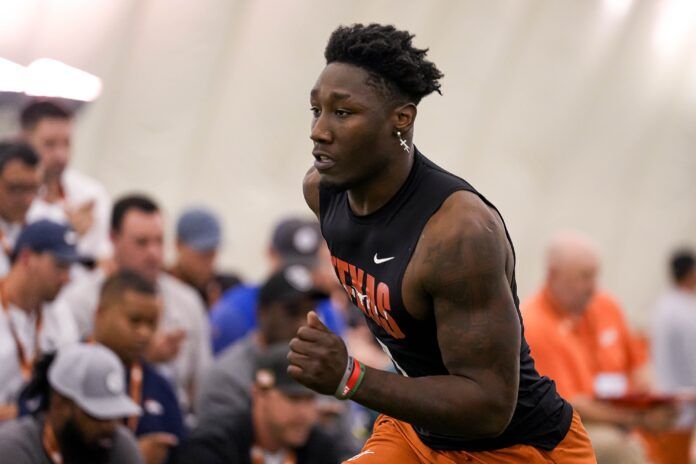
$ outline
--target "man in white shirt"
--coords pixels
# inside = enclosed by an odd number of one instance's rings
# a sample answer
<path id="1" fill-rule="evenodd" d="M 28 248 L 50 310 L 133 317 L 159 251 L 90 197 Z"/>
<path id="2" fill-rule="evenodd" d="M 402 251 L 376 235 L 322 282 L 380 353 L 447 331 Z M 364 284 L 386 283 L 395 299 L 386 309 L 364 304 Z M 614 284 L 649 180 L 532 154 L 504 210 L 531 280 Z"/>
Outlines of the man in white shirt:
<path id="1" fill-rule="evenodd" d="M 39 161 L 37 154 L 30 146 L 24 143 L 12 142 L 0 142 L 0 277 L 6 276 L 10 268 L 10 256 L 15 243 L 25 223 L 27 213 L 35 198 L 40 184 Z"/>
<path id="2" fill-rule="evenodd" d="M 29 378 L 36 358 L 43 352 L 54 351 L 59 347 L 77 341 L 77 331 L 72 316 L 48 305 L 54 299 L 69 279 L 69 267 L 80 259 L 75 246 L 75 233 L 66 226 L 42 219 L 25 227 L 20 234 L 12 254 L 12 266 L 6 278 L 0 282 L 0 420 L 12 418 L 16 415 L 15 401 L 21 388 Z"/>
<path id="3" fill-rule="evenodd" d="M 163 252 L 164 230 L 163 219 L 158 207 L 150 198 L 138 195 L 128 195 L 114 203 L 111 222 L 111 236 L 114 249 L 114 259 L 117 270 L 127 270 L 138 274 L 156 286 L 163 300 L 163 309 L 158 331 L 154 337 L 148 355 L 148 360 L 158 364 L 159 369 L 176 387 L 183 410 L 188 412 L 196 385 L 212 359 L 209 329 L 204 304 L 196 291 L 163 271 Z M 89 336 L 92 332 L 100 288 L 106 277 L 105 271 L 98 269 L 70 285 L 61 294 L 56 303 L 59 308 L 65 308 L 73 313 L 81 337 Z"/>
<path id="4" fill-rule="evenodd" d="M 23 137 L 39 155 L 43 174 L 43 185 L 28 214 L 28 222 L 45 218 L 58 222 L 69 223 L 79 235 L 78 246 L 80 253 L 100 261 L 108 259 L 112 253 L 108 226 L 111 204 L 110 199 L 103 186 L 95 180 L 69 167 L 72 129 L 72 115 L 55 103 L 47 101 L 40 101 L 29 104 L 22 112 L 20 121 Z"/>

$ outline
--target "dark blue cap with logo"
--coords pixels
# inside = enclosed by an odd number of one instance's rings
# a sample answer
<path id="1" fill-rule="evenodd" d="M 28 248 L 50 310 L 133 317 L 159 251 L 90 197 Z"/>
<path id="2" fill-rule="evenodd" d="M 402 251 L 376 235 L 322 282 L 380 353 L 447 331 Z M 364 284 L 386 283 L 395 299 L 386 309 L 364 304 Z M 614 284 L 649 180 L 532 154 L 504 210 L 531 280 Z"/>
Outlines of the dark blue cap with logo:
<path id="1" fill-rule="evenodd" d="M 47 220 L 39 220 L 28 225 L 22 230 L 17 240 L 14 248 L 13 255 L 16 256 L 24 249 L 29 249 L 37 253 L 41 253 L 46 252 L 52 254 L 59 262 L 68 263 L 83 262 L 84 258 L 78 254 L 76 247 L 77 235 L 71 228 L 66 225 Z"/>

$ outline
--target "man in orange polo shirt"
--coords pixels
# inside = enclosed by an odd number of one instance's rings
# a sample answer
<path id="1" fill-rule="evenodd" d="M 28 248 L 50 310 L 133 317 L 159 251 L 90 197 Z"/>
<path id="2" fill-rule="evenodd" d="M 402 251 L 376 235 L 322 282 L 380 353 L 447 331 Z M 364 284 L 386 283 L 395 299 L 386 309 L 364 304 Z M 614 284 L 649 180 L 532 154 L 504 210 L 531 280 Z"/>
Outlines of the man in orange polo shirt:
<path id="1" fill-rule="evenodd" d="M 617 302 L 606 293 L 597 289 L 597 277 L 600 265 L 597 251 L 589 239 L 574 233 L 564 233 L 555 237 L 548 248 L 546 281 L 544 287 L 522 305 L 526 336 L 538 371 L 554 380 L 561 395 L 569 400 L 582 417 L 594 445 L 598 463 L 618 463 L 625 464 L 646 462 L 643 446 L 629 431 L 636 428 L 662 430 L 670 425 L 672 417 L 670 408 L 656 407 L 639 411 L 618 407 L 595 398 L 599 396 L 621 396 L 627 393 L 645 391 L 650 388 L 645 356 L 640 353 Z"/>

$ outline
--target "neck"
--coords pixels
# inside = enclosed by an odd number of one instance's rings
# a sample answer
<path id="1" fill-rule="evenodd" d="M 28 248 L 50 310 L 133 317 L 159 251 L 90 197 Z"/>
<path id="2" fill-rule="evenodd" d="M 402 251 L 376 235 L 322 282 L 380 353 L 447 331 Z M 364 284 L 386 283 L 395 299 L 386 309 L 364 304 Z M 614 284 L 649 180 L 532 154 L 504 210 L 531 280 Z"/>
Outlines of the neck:
<path id="1" fill-rule="evenodd" d="M 170 274 L 180 280 L 197 289 L 201 290 L 203 289 L 201 285 L 193 279 L 189 278 L 180 263 L 176 262 L 170 270 Z"/>
<path id="2" fill-rule="evenodd" d="M 266 451 L 275 452 L 281 449 L 282 445 L 273 435 L 267 423 L 263 419 L 263 415 L 259 409 L 258 405 L 254 404 L 252 407 L 252 419 L 254 428 L 255 442 Z"/>
<path id="3" fill-rule="evenodd" d="M 361 216 L 367 215 L 376 211 L 387 203 L 398 191 L 402 187 L 409 175 L 414 162 L 413 149 L 409 153 L 406 159 L 403 159 L 403 152 L 391 158 L 397 160 L 390 163 L 384 171 L 380 175 L 364 184 L 348 190 L 348 198 L 351 209 L 356 215 Z"/>
<path id="4" fill-rule="evenodd" d="M 44 199 L 49 202 L 54 202 L 60 200 L 62 196 L 62 192 L 61 175 L 52 175 L 46 177 L 44 182 L 46 190 L 45 198 Z"/>
<path id="5" fill-rule="evenodd" d="M 30 279 L 20 270 L 15 267 L 10 270 L 5 280 L 4 285 L 8 301 L 23 310 L 29 313 L 34 313 L 39 311 L 43 302 L 40 296 L 30 285 Z"/>

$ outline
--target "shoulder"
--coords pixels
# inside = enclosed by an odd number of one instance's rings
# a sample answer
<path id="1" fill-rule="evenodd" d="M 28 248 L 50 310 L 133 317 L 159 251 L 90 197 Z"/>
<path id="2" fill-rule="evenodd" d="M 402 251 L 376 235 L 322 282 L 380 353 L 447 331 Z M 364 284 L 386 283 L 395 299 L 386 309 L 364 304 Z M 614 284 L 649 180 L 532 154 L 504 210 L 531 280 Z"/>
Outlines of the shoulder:
<path id="1" fill-rule="evenodd" d="M 451 194 L 425 225 L 417 249 L 416 270 L 426 286 L 433 277 L 438 284 L 445 275 L 455 279 L 472 274 L 483 274 L 504 271 L 508 244 L 502 220 L 495 210 L 489 206 L 475 193 L 462 190 Z"/>
<path id="2" fill-rule="evenodd" d="M 14 463 L 26 463 L 37 462 L 36 450 L 41 448 L 39 434 L 39 423 L 33 418 L 29 416 L 0 424 L 0 452 L 4 458 L 8 458 Z"/>
<path id="3" fill-rule="evenodd" d="M 303 180 L 303 192 L 306 203 L 315 214 L 319 217 L 320 203 L 320 177 L 318 171 L 312 166 L 307 172 Z"/>
<path id="4" fill-rule="evenodd" d="M 79 279 L 72 280 L 60 293 L 56 300 L 56 304 L 60 305 L 63 304 L 68 306 L 71 312 L 91 310 L 96 304 L 101 286 L 105 279 L 105 275 L 101 270 L 97 269 L 81 276 Z"/>
<path id="5" fill-rule="evenodd" d="M 168 274 L 163 272 L 158 279 L 158 281 L 162 289 L 162 292 L 165 299 L 175 300 L 177 302 L 192 305 L 198 305 L 203 306 L 202 300 L 198 294 L 193 288 L 174 277 Z"/>
<path id="6" fill-rule="evenodd" d="M 256 306 L 256 301 L 258 293 L 259 287 L 241 284 L 226 292 L 211 310 L 211 318 L 215 319 L 241 311 L 254 311 Z"/>
<path id="7" fill-rule="evenodd" d="M 84 194 L 91 194 L 97 196 L 108 196 L 104 187 L 98 180 L 72 168 L 69 168 L 65 170 L 63 177 L 63 181 L 69 189 Z"/>
<path id="8" fill-rule="evenodd" d="M 139 464 L 143 462 L 136 439 L 128 429 L 121 425 L 119 425 L 116 432 L 112 456 L 109 462 L 113 464 Z"/>
<path id="9" fill-rule="evenodd" d="M 20 418 L 1 423 L 0 424 L 0 440 L 6 443 L 9 442 L 17 442 L 17 443 L 29 441 L 33 435 L 38 434 L 39 424 L 37 420 L 30 416 L 25 416 Z"/>
<path id="10" fill-rule="evenodd" d="M 254 340 L 255 332 L 251 332 L 243 338 L 237 341 L 222 351 L 213 362 L 212 366 L 209 370 L 209 376 L 217 382 L 230 382 L 236 384 L 248 377 L 253 369 L 251 365 L 256 354 L 257 350 Z"/>
<path id="11" fill-rule="evenodd" d="M 463 234 L 468 237 L 483 238 L 490 236 L 492 232 L 502 230 L 502 222 L 495 210 L 485 203 L 479 195 L 467 190 L 460 190 L 449 195 L 427 223 L 426 228 L 453 237 Z"/>
<path id="12" fill-rule="evenodd" d="M 253 427 L 250 414 L 246 413 L 220 415 L 206 421 L 197 427 L 191 434 L 182 447 L 183 454 L 188 455 L 195 451 L 202 451 L 213 454 L 217 457 L 229 457 L 236 460 L 237 454 L 250 449 L 253 438 Z"/>
<path id="13" fill-rule="evenodd" d="M 221 365 L 224 364 L 228 366 L 241 360 L 250 361 L 256 354 L 258 350 L 256 339 L 256 331 L 252 331 L 229 347 L 222 351 L 218 357 L 218 360 Z"/>
<path id="14" fill-rule="evenodd" d="M 95 270 L 82 274 L 79 279 L 72 280 L 60 295 L 70 295 L 74 297 L 83 296 L 91 296 L 92 293 L 98 293 L 99 289 L 106 279 L 106 276 L 101 269 L 97 268 Z"/>
<path id="15" fill-rule="evenodd" d="M 163 392 L 164 395 L 171 395 L 172 398 L 176 398 L 172 384 L 160 373 L 151 365 L 147 362 L 142 362 L 143 371 L 143 375 L 146 383 L 151 387 L 158 392 Z"/>

